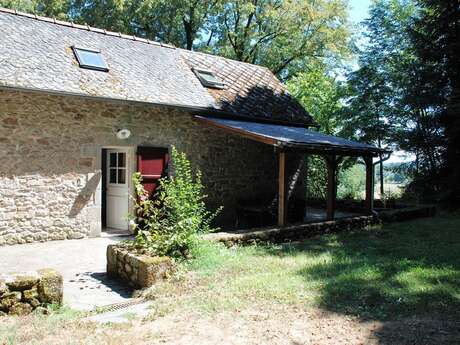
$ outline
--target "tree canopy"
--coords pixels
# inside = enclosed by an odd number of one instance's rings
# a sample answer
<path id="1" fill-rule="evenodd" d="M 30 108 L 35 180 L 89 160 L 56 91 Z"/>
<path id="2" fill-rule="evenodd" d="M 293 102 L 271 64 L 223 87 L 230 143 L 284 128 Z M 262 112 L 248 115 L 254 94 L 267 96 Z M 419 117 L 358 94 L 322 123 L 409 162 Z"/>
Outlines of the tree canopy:
<path id="1" fill-rule="evenodd" d="M 391 0 L 376 0 L 370 9 L 370 17 L 364 22 L 366 43 L 358 53 L 359 59 L 359 68 L 348 76 L 348 82 L 353 94 L 345 110 L 344 126 L 349 129 L 349 134 L 353 133 L 365 141 L 411 152 L 417 157 L 410 170 L 415 178 L 412 186 L 431 200 L 443 198 L 443 185 L 440 173 L 446 169 L 446 154 L 453 146 L 446 141 L 446 133 L 451 133 L 453 127 L 447 122 L 459 119 L 458 108 L 451 109 L 450 118 L 447 114 L 458 84 L 458 61 L 457 72 L 448 70 L 455 64 L 454 54 L 447 45 L 457 43 L 453 32 L 448 32 L 456 27 L 458 32 L 458 1 L 456 20 L 452 14 L 443 18 L 448 24 L 435 23 L 441 15 L 443 7 L 452 7 L 449 1 L 437 2 L 436 6 L 429 5 L 432 1 Z M 453 134 L 452 140 L 458 144 L 458 132 Z M 452 165 L 458 164 L 458 160 L 452 159 Z M 441 34 L 442 26 L 446 30 Z M 452 191 L 452 184 L 447 188 Z"/>

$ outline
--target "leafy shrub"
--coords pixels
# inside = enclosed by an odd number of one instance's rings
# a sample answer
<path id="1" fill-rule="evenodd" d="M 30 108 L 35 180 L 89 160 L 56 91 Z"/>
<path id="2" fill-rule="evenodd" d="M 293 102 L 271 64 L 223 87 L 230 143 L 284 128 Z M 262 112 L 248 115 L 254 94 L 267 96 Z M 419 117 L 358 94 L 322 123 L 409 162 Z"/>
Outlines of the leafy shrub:
<path id="1" fill-rule="evenodd" d="M 359 200 L 363 199 L 365 188 L 365 170 L 362 166 L 358 165 L 353 161 L 344 161 L 338 168 L 338 184 L 337 197 L 341 199 L 352 199 Z M 311 155 L 308 157 L 307 174 L 307 197 L 311 198 L 326 199 L 327 197 L 327 166 L 323 157 L 316 155 Z"/>
<path id="2" fill-rule="evenodd" d="M 307 197 L 309 198 L 326 199 L 327 195 L 327 169 L 325 160 L 321 156 L 315 155 L 308 155 L 307 172 Z"/>
<path id="3" fill-rule="evenodd" d="M 339 175 L 338 188 L 337 194 L 338 198 L 347 199 L 362 200 L 364 196 L 365 190 L 365 183 L 366 175 L 365 168 L 361 165 L 356 164 L 339 171 Z"/>
<path id="4" fill-rule="evenodd" d="M 202 184 L 200 170 L 194 173 L 185 154 L 178 152 L 173 146 L 170 165 L 174 171 L 173 175 L 159 180 L 159 185 L 153 198 L 149 197 L 142 184 L 142 179 L 140 173 L 134 173 L 133 178 L 136 196 L 134 209 L 135 213 L 131 218 L 131 223 L 136 233 L 134 244 L 143 248 L 153 255 L 165 255 L 175 257 L 186 257 L 190 255 L 190 250 L 199 239 L 199 235 L 216 229 L 211 229 L 211 222 L 221 210 L 220 207 L 216 212 L 212 213 L 207 210 L 204 200 L 206 196 L 203 193 L 204 186 Z"/>

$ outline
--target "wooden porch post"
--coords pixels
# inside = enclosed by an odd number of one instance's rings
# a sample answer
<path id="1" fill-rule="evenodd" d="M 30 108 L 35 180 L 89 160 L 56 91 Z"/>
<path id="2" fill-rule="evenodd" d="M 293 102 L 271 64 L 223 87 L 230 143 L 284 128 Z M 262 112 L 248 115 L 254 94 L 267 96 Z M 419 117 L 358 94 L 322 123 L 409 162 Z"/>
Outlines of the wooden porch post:
<path id="1" fill-rule="evenodd" d="M 374 168 L 372 156 L 365 156 L 364 159 L 366 167 L 366 186 L 365 203 L 365 207 L 369 214 L 371 214 L 373 210 L 374 185 Z"/>
<path id="2" fill-rule="evenodd" d="M 328 178 L 327 189 L 327 220 L 332 220 L 334 219 L 336 203 L 337 183 L 336 178 L 337 160 L 335 154 L 330 156 L 325 156 L 327 167 Z"/>
<path id="3" fill-rule="evenodd" d="M 279 153 L 279 176 L 278 203 L 278 226 L 285 226 L 286 222 L 286 185 L 285 180 L 286 182 L 285 173 L 285 151 L 280 150 Z"/>

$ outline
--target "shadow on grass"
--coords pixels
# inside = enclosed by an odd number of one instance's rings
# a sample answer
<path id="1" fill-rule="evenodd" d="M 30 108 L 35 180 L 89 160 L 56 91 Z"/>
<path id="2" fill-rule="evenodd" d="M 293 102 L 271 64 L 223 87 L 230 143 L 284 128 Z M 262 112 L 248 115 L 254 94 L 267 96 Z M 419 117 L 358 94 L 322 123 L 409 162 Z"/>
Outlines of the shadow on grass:
<path id="1" fill-rule="evenodd" d="M 324 236 L 297 244 L 288 244 L 266 249 L 269 254 L 279 256 L 292 256 L 301 255 L 316 259 L 296 272 L 307 281 L 314 282 L 319 286 L 319 307 L 335 312 L 358 316 L 365 319 L 393 319 L 400 316 L 419 315 L 437 315 L 443 318 L 457 318 L 460 314 L 460 218 L 446 217 L 390 225 L 378 230 Z"/>

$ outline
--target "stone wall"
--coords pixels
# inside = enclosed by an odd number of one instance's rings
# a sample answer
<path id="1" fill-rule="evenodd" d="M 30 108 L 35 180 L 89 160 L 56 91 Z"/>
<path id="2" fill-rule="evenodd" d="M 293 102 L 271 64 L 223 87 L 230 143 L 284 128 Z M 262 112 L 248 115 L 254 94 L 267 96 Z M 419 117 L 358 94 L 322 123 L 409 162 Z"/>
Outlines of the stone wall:
<path id="1" fill-rule="evenodd" d="M 35 272 L 31 272 L 4 274 L 0 274 L 0 317 L 2 314 L 19 315 L 25 315 L 40 307 L 44 307 L 49 304 L 61 305 L 63 298 L 63 280 L 61 275 L 57 272 L 51 269 L 42 269 Z"/>
<path id="2" fill-rule="evenodd" d="M 338 219 L 330 221 L 324 221 L 316 223 L 308 223 L 289 225 L 285 227 L 271 227 L 256 229 L 252 229 L 239 232 L 223 232 L 213 233 L 205 235 L 206 239 L 217 242 L 221 242 L 228 246 L 236 244 L 250 244 L 259 242 L 286 243 L 292 241 L 297 241 L 306 239 L 316 235 L 360 229 L 366 228 L 380 223 L 379 219 L 374 216 L 358 216 L 348 218 Z"/>
<path id="3" fill-rule="evenodd" d="M 73 97 L 55 96 L 29 92 L 0 91 L 0 217 L 0 245 L 40 241 L 98 236 L 101 230 L 101 151 L 103 147 L 136 147 L 140 145 L 166 147 L 174 145 L 181 151 L 186 152 L 193 165 L 201 169 L 210 208 L 224 205 L 224 210 L 218 221 L 219 225 L 232 225 L 235 218 L 235 206 L 239 198 L 260 197 L 269 198 L 276 195 L 277 185 L 277 160 L 273 147 L 225 133 L 221 130 L 206 127 L 194 121 L 190 114 L 170 108 L 103 101 Z M 131 129 L 132 135 L 128 140 L 118 140 L 113 132 L 121 127 Z"/>
<path id="4" fill-rule="evenodd" d="M 420 206 L 411 206 L 394 209 L 381 209 L 377 210 L 379 219 L 384 223 L 406 221 L 419 218 L 428 217 L 434 217 L 436 214 L 436 207 L 431 205 L 424 205 Z"/>
<path id="5" fill-rule="evenodd" d="M 131 286 L 135 288 L 143 288 L 151 286 L 157 282 L 165 279 L 169 277 L 174 268 L 174 264 L 171 258 L 167 257 L 153 257 L 146 255 L 135 253 L 131 251 L 125 246 L 121 244 L 109 245 L 107 248 L 107 272 L 108 276 L 120 279 L 126 282 Z"/>

